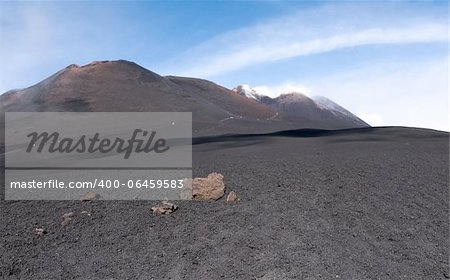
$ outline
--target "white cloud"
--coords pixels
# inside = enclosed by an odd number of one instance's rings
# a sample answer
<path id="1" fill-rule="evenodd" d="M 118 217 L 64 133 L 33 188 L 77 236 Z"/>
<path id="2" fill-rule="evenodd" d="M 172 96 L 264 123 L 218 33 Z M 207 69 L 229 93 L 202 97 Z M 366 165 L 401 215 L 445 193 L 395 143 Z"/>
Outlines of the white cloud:
<path id="1" fill-rule="evenodd" d="M 280 18 L 267 22 L 227 32 L 210 39 L 192 48 L 169 63 L 174 68 L 169 71 L 181 75 L 208 78 L 246 67 L 296 57 L 328 52 L 344 48 L 376 44 L 422 43 L 433 42 L 444 42 L 448 41 L 447 22 L 437 19 L 422 19 L 416 15 L 417 20 L 405 19 L 396 15 L 385 18 L 381 11 L 378 19 L 366 20 L 354 15 L 345 6 L 341 6 L 330 10 L 303 11 L 293 16 Z M 328 17 L 334 20 L 324 20 Z M 319 21 L 314 17 L 321 17 Z"/>
<path id="2" fill-rule="evenodd" d="M 448 104 L 448 62 L 446 57 L 431 61 L 412 60 L 406 63 L 382 63 L 335 74 L 331 76 L 310 80 L 305 84 L 313 95 L 322 95 L 328 97 L 360 117 L 372 125 L 388 126 L 392 125 L 430 128 L 449 131 Z"/>
<path id="3" fill-rule="evenodd" d="M 301 93 L 307 95 L 309 94 L 309 90 L 303 85 L 298 83 L 292 82 L 285 82 L 281 84 L 273 86 L 263 85 L 258 86 L 251 88 L 254 90 L 258 93 L 264 95 L 272 97 L 276 97 L 280 95 L 281 94 L 297 92 L 295 93 Z"/>
<path id="4" fill-rule="evenodd" d="M 375 113 L 369 113 L 359 112 L 361 113 L 356 113 L 356 115 L 367 123 L 372 126 L 382 126 L 383 124 L 382 118 L 379 114 Z"/>
<path id="5" fill-rule="evenodd" d="M 448 58 L 429 61 L 414 60 L 403 63 L 379 63 L 318 78 L 305 80 L 301 83 L 289 81 L 281 83 L 277 85 L 252 87 L 259 93 L 273 97 L 277 96 L 282 93 L 297 92 L 304 93 L 309 96 L 321 95 L 329 98 L 355 114 L 372 126 L 400 126 L 421 127 L 449 131 L 448 90 Z"/>

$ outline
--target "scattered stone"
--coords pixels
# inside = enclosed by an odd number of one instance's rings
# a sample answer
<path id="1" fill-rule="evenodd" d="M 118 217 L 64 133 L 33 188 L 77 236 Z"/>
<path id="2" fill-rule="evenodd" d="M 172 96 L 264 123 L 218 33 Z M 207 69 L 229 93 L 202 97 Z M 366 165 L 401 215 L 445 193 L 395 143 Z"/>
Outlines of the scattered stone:
<path id="1" fill-rule="evenodd" d="M 69 212 L 64 214 L 63 213 L 63 217 L 64 219 L 68 218 L 72 218 L 74 215 L 74 213 L 73 212 Z"/>
<path id="2" fill-rule="evenodd" d="M 151 208 L 151 210 L 156 214 L 170 214 L 174 212 L 178 209 L 178 206 L 172 203 L 166 202 L 168 201 L 164 201 L 159 205 Z"/>
<path id="3" fill-rule="evenodd" d="M 79 199 L 82 201 L 89 201 L 96 200 L 100 198 L 100 195 L 94 192 L 88 192 L 88 193 L 84 195 Z"/>
<path id="4" fill-rule="evenodd" d="M 240 200 L 240 199 L 234 191 L 231 191 L 228 195 L 226 199 L 227 202 L 236 202 Z"/>
<path id="5" fill-rule="evenodd" d="M 69 225 L 73 218 L 74 214 L 73 212 L 71 212 L 63 214 L 63 221 L 61 223 L 62 226 L 64 227 Z"/>
<path id="6" fill-rule="evenodd" d="M 194 178 L 192 182 L 192 195 L 193 199 L 198 200 L 218 200 L 224 195 L 225 191 L 225 186 L 223 180 L 223 175 L 218 173 L 210 173 L 207 178 Z"/>
<path id="7" fill-rule="evenodd" d="M 47 234 L 47 231 L 45 229 L 41 228 L 35 228 L 35 233 L 39 236 L 46 234 Z"/>
<path id="8" fill-rule="evenodd" d="M 87 211 L 82 211 L 81 214 L 86 214 L 88 216 L 92 216 L 90 215 L 92 214 Z"/>

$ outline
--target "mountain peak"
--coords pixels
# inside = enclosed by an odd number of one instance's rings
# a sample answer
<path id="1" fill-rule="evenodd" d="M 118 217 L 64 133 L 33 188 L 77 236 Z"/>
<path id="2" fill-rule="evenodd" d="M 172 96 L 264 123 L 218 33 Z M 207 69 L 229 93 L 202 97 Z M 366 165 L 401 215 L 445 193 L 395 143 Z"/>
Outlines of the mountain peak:
<path id="1" fill-rule="evenodd" d="M 109 60 L 97 61 L 93 61 L 87 64 L 81 66 L 77 64 L 71 64 L 65 68 L 69 70 L 72 69 L 89 68 L 87 67 L 99 66 L 103 65 L 108 66 L 117 65 L 115 66 L 125 65 L 138 67 L 146 70 L 149 71 L 141 66 L 133 62 L 125 60 L 119 59 L 121 60 Z"/>
<path id="2" fill-rule="evenodd" d="M 58 79 L 63 79 L 65 83 L 78 79 L 93 79 L 98 81 L 125 80 L 136 80 L 144 82 L 150 82 L 164 79 L 163 77 L 133 62 L 125 60 L 104 60 L 102 61 L 93 61 L 87 64 L 81 66 L 76 64 L 72 64 L 68 66 L 61 71 L 57 72 Z"/>
<path id="3" fill-rule="evenodd" d="M 174 77 L 163 77 L 132 62 L 124 60 L 114 61 L 95 61 L 82 66 L 74 64 L 70 65 L 35 85 L 21 90 L 15 90 L 0 96 L 0 110 L 5 111 L 25 112 L 42 111 L 127 112 L 193 112 L 193 128 L 196 135 L 206 134 L 247 133 L 251 131 L 256 133 L 304 127 L 329 129 L 368 126 L 352 116 L 333 110 L 319 108 L 313 100 L 300 93 L 288 93 L 275 98 L 271 98 L 244 84 L 237 87 L 232 91 L 209 81 L 192 78 Z"/>
<path id="4" fill-rule="evenodd" d="M 248 98 L 269 106 L 275 110 L 291 117 L 295 117 L 306 118 L 312 120 L 325 120 L 328 122 L 338 122 L 349 127 L 365 127 L 369 125 L 341 106 L 329 99 L 322 96 L 310 97 L 303 93 L 298 91 L 293 91 L 281 92 L 278 96 L 273 98 L 259 93 L 248 85 L 243 84 L 234 88 L 233 91 Z"/>
<path id="5" fill-rule="evenodd" d="M 79 68 L 80 66 L 76 64 L 71 64 L 64 69 L 66 69 Z"/>
<path id="6" fill-rule="evenodd" d="M 252 99 L 259 100 L 259 99 L 261 95 L 258 93 L 247 84 L 242 84 L 232 89 L 232 91 L 238 93 L 238 94 L 246 97 Z"/>

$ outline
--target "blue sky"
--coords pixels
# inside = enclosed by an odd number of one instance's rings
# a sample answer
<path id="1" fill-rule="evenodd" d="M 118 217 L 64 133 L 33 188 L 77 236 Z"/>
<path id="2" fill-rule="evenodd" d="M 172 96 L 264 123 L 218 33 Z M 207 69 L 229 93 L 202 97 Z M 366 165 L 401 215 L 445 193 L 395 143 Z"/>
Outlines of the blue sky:
<path id="1" fill-rule="evenodd" d="M 259 2 L 223 1 L 219 2 L 143 1 L 133 2 L 1 2 L 0 57 L 0 92 L 30 86 L 72 63 L 82 65 L 97 60 L 127 59 L 163 75 L 182 75 L 208 79 L 229 88 L 242 84 L 248 84 L 263 93 L 273 96 L 290 91 L 300 91 L 310 96 L 323 95 L 334 100 L 373 125 L 404 125 L 449 130 L 448 113 L 448 31 L 449 9 L 447 1 L 401 2 L 341 2 L 271 1 Z"/>

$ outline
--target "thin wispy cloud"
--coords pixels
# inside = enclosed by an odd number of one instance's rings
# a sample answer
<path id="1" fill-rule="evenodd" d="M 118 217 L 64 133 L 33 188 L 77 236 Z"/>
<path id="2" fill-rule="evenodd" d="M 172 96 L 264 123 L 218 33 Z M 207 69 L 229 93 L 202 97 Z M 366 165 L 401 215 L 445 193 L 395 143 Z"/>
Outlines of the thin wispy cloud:
<path id="1" fill-rule="evenodd" d="M 395 18 L 381 18 L 377 21 L 365 21 L 351 15 L 352 11 L 345 11 L 346 14 L 334 11 L 335 14 L 340 14 L 343 20 L 326 21 L 327 11 L 323 11 L 322 21 L 319 23 L 313 19 L 315 14 L 320 15 L 318 11 L 297 13 L 293 16 L 280 18 L 267 22 L 227 32 L 210 39 L 190 49 L 172 61 L 183 67 L 175 66 L 170 70 L 181 75 L 208 78 L 243 68 L 260 64 L 274 62 L 285 59 L 334 51 L 344 48 L 373 45 L 444 42 L 448 41 L 447 23 L 441 20 L 420 19 L 413 21 L 400 21 Z"/>

